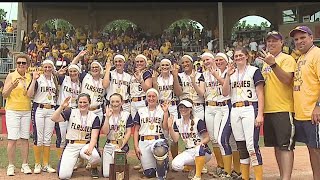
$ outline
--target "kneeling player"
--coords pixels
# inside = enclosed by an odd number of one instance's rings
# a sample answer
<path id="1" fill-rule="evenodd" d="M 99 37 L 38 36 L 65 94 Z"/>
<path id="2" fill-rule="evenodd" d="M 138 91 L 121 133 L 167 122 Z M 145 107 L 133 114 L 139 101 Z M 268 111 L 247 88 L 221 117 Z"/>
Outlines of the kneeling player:
<path id="1" fill-rule="evenodd" d="M 181 115 L 181 118 L 174 121 L 172 116 L 168 121 L 169 133 L 175 143 L 179 140 L 179 135 L 180 135 L 185 144 L 186 150 L 181 153 L 174 158 L 172 162 L 172 169 L 178 171 L 182 171 L 185 166 L 196 165 L 196 175 L 191 179 L 196 180 L 201 180 L 201 172 L 203 167 L 206 162 L 210 161 L 211 157 L 211 152 L 207 144 L 210 140 L 209 134 L 208 134 L 204 120 L 199 119 L 192 114 L 193 102 L 189 99 L 184 99 L 178 104 L 178 109 Z"/>

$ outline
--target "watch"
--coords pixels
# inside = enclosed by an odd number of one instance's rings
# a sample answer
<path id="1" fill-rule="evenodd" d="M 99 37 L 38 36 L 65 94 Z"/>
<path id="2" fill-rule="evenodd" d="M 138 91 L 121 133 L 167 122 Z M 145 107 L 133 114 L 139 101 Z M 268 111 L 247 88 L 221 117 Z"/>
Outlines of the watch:
<path id="1" fill-rule="evenodd" d="M 320 107 L 320 102 L 318 101 L 317 101 L 315 106 L 316 106 Z"/>
<path id="2" fill-rule="evenodd" d="M 273 69 L 277 66 L 277 63 L 275 63 L 269 66 Z"/>

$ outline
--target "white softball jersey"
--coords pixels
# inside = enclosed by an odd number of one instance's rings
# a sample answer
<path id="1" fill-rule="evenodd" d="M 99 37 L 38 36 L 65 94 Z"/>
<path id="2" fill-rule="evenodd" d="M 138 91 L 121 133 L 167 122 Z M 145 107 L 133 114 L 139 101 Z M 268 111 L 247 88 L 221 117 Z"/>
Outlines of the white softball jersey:
<path id="1" fill-rule="evenodd" d="M 126 128 L 130 128 L 134 126 L 133 122 L 132 117 L 130 113 L 125 111 L 121 111 L 120 115 L 117 117 L 113 115 L 109 118 L 109 128 L 110 130 L 108 136 L 107 134 L 107 139 L 112 140 L 123 139 L 125 135 L 126 131 Z M 116 133 L 118 137 L 115 136 Z"/>
<path id="2" fill-rule="evenodd" d="M 92 128 L 93 129 L 99 129 L 100 127 L 100 121 L 99 117 L 94 113 L 95 112 L 89 111 L 86 117 L 81 116 L 80 110 L 78 109 L 70 109 L 62 112 L 61 114 L 63 117 L 65 121 L 69 121 L 67 129 L 66 139 L 69 140 L 81 140 L 90 141 Z"/>
<path id="3" fill-rule="evenodd" d="M 80 80 L 82 83 L 81 89 L 81 93 L 86 93 L 90 95 L 91 101 L 90 107 L 95 107 L 103 104 L 104 94 L 105 96 L 105 90 L 103 87 L 102 83 L 102 79 L 100 77 L 98 81 L 94 80 L 91 74 L 84 72 L 84 73 L 80 75 Z"/>
<path id="4" fill-rule="evenodd" d="M 174 94 L 173 87 L 173 76 L 174 75 L 170 74 L 168 79 L 163 78 L 161 75 L 157 78 L 158 87 L 159 91 L 159 100 L 166 101 L 166 100 L 171 101 L 176 101 L 177 99 L 176 95 Z"/>
<path id="5" fill-rule="evenodd" d="M 70 101 L 69 102 L 69 107 L 77 107 L 76 98 L 77 100 L 79 93 L 80 95 L 80 88 L 81 86 L 80 81 L 76 82 L 72 82 L 70 76 L 59 76 L 58 81 L 58 82 L 60 86 L 59 94 L 57 102 L 57 105 L 61 105 L 63 102 L 67 97 L 71 97 Z"/>
<path id="6" fill-rule="evenodd" d="M 163 122 L 164 112 L 160 106 L 159 104 L 154 111 L 149 111 L 148 107 L 144 107 L 139 109 L 134 118 L 134 123 L 138 125 L 140 125 L 139 134 L 139 135 L 143 136 L 148 135 L 159 135 L 163 134 L 163 128 L 162 130 L 163 124 Z"/>
<path id="7" fill-rule="evenodd" d="M 214 101 L 221 102 L 230 99 L 230 96 L 226 96 L 226 97 L 222 95 L 222 89 L 223 85 L 208 71 L 206 71 L 203 73 L 205 84 L 205 93 L 204 95 L 205 101 Z M 227 71 L 226 70 L 222 73 L 218 68 L 219 76 L 222 77 L 224 79 Z"/>
<path id="8" fill-rule="evenodd" d="M 183 119 L 184 118 L 176 119 L 173 125 L 173 128 L 175 132 L 179 132 L 180 135 L 185 144 L 185 147 L 188 149 L 192 148 L 200 144 L 201 140 L 201 134 L 205 132 L 207 132 L 206 125 L 204 121 L 198 118 L 194 117 L 194 124 L 192 128 L 191 127 L 191 121 L 190 119 L 188 124 L 184 124 Z"/>
<path id="9" fill-rule="evenodd" d="M 142 88 L 141 83 L 136 79 L 134 75 L 133 74 L 130 84 L 130 92 L 131 98 L 136 97 L 141 97 L 146 96 L 146 91 L 145 93 L 143 89 Z M 145 80 L 153 76 L 152 75 L 152 74 L 150 70 L 146 70 L 148 71 L 145 71 L 142 75 L 143 80 Z"/>
<path id="10" fill-rule="evenodd" d="M 180 99 L 189 98 L 195 103 L 204 103 L 204 99 L 201 95 L 200 97 L 195 90 L 195 89 L 192 85 L 190 76 L 183 72 L 178 74 L 181 81 L 181 85 L 183 93 L 182 94 L 180 97 Z M 195 75 L 195 81 L 198 86 L 202 80 L 203 82 L 204 80 L 204 78 L 202 73 L 196 72 Z"/>
<path id="11" fill-rule="evenodd" d="M 123 100 L 128 100 L 129 98 L 129 91 L 130 83 L 132 76 L 125 72 L 124 72 L 121 74 L 119 74 L 116 70 L 112 70 L 110 73 L 110 85 L 107 89 L 106 91 L 107 93 L 107 100 L 109 100 L 111 95 L 115 93 L 121 94 L 123 98 Z"/>
<path id="12" fill-rule="evenodd" d="M 34 99 L 33 101 L 40 104 L 47 104 L 56 105 L 57 97 L 56 92 L 56 88 L 57 88 L 54 82 L 53 76 L 52 75 L 50 80 L 47 80 L 43 74 L 41 74 L 39 78 L 37 80 L 35 84 L 35 92 Z"/>
<path id="13" fill-rule="evenodd" d="M 230 77 L 231 93 L 230 91 L 231 97 L 231 102 L 233 103 L 241 101 L 246 101 L 255 102 L 259 101 L 256 92 L 256 85 L 261 82 L 264 82 L 264 79 L 262 75 L 260 70 L 256 67 L 249 65 L 247 65 L 245 71 L 241 74 L 238 73 L 237 69 Z"/>

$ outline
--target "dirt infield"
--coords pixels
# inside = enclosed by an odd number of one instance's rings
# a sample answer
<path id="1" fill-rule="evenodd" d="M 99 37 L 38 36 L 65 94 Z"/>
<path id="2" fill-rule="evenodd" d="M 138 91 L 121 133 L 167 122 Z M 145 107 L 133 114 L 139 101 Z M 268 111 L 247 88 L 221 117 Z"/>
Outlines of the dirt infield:
<path id="1" fill-rule="evenodd" d="M 309 160 L 309 156 L 307 148 L 304 146 L 297 146 L 295 152 L 295 159 L 294 163 L 292 179 L 295 180 L 307 180 L 312 179 L 312 173 Z M 273 149 L 271 148 L 262 147 L 261 150 L 263 158 L 264 168 L 264 179 L 269 180 L 275 180 L 279 178 L 279 175 L 277 167 Z M 11 180 L 25 179 L 40 180 L 45 179 L 47 180 L 58 179 L 56 173 L 52 174 L 47 173 L 43 173 L 39 175 L 25 175 L 19 172 L 20 169 L 16 168 L 16 176 L 12 177 L 6 176 L 6 169 L 0 169 L 0 180 L 6 179 Z M 72 179 L 83 180 L 87 179 L 91 179 L 89 171 L 83 169 L 79 169 L 73 173 Z M 168 180 L 187 180 L 188 173 L 170 171 L 168 175 Z M 134 171 L 131 165 L 130 170 L 130 180 L 134 180 L 147 179 L 142 176 L 142 174 L 135 170 Z M 214 166 L 217 165 L 213 157 L 212 160 L 207 164 L 209 171 L 212 171 Z M 207 174 L 203 176 L 203 180 L 215 179 Z M 133 151 L 130 151 L 129 156 L 134 157 Z M 106 178 L 98 178 L 101 179 L 108 179 Z M 253 177 L 253 174 L 250 175 Z M 253 171 L 250 172 L 253 173 Z"/>

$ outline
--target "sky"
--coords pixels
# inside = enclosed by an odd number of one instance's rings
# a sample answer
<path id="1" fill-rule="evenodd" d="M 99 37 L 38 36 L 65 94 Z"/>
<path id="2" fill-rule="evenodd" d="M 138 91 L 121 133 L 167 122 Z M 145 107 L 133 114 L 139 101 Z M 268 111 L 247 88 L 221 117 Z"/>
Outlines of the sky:
<path id="1" fill-rule="evenodd" d="M 7 2 L 0 2 L 0 8 L 5 10 L 7 12 L 6 17 L 6 18 L 10 23 L 11 21 L 12 20 L 17 20 L 18 10 L 18 2 L 11 2 L 13 3 Z"/>
<path id="2" fill-rule="evenodd" d="M 0 8 L 4 9 L 7 12 L 6 19 L 10 21 L 8 22 L 11 22 L 11 20 L 17 20 L 18 8 L 18 2 L 11 2 L 13 3 L 7 2 L 0 2 Z M 246 23 L 252 25 L 256 24 L 259 25 L 263 22 L 267 20 L 263 18 L 258 16 L 248 16 L 239 20 L 242 22 L 244 20 L 246 20 Z M 269 24 L 270 26 L 270 23 Z"/>

